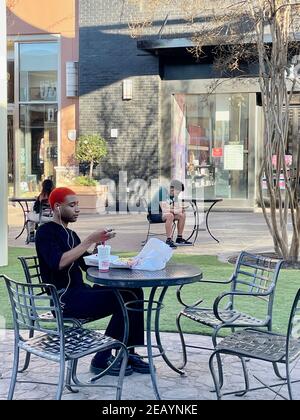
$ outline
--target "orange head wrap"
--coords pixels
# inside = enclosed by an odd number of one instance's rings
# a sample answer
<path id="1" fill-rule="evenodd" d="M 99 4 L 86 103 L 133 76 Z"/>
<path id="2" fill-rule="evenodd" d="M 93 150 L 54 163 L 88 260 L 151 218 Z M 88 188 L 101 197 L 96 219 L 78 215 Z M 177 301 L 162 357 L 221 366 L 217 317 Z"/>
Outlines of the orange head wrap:
<path id="1" fill-rule="evenodd" d="M 54 209 L 54 204 L 57 203 L 63 203 L 65 199 L 66 196 L 71 195 L 76 195 L 76 193 L 72 190 L 66 187 L 58 187 L 60 188 L 55 188 L 51 193 L 49 197 L 49 203 L 52 209 Z"/>

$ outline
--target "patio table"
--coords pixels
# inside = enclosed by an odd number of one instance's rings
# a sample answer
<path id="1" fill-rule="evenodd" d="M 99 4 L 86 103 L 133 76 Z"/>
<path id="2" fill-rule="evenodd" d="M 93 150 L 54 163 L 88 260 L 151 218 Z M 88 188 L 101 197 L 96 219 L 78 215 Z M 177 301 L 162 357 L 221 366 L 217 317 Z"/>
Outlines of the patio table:
<path id="1" fill-rule="evenodd" d="M 20 232 L 15 238 L 16 239 L 17 239 L 21 236 L 25 229 L 27 221 L 27 216 L 30 211 L 31 211 L 29 207 L 29 203 L 32 203 L 36 201 L 36 198 L 33 197 L 29 198 L 23 198 L 25 197 L 20 198 L 16 197 L 12 197 L 8 199 L 10 200 L 8 201 L 12 202 L 14 206 L 17 202 L 20 206 L 22 210 L 23 214 L 23 225 Z"/>
<path id="2" fill-rule="evenodd" d="M 193 239 L 192 240 L 193 246 L 196 241 L 198 234 L 201 229 L 200 228 L 200 218 L 199 213 L 200 215 L 198 204 L 196 203 L 204 203 L 204 206 L 207 202 L 209 204 L 208 208 L 204 208 L 206 229 L 211 237 L 218 243 L 219 243 L 219 241 L 212 233 L 209 226 L 209 215 L 213 207 L 218 203 L 224 200 L 220 198 L 201 199 L 191 198 L 184 198 L 184 201 L 188 202 L 191 204 L 192 210 L 194 214 L 194 226 L 191 233 L 187 238 L 187 240 Z"/>
<path id="3" fill-rule="evenodd" d="M 149 299 L 144 300 L 145 306 L 144 310 L 146 313 L 146 344 L 147 354 L 153 388 L 156 399 L 160 399 L 160 396 L 157 384 L 155 370 L 153 361 L 153 357 L 162 356 L 167 365 L 176 372 L 180 374 L 184 374 L 184 372 L 174 366 L 167 356 L 163 347 L 160 337 L 160 311 L 163 306 L 163 300 L 167 291 L 168 287 L 197 282 L 202 279 L 202 273 L 197 267 L 184 264 L 168 264 L 165 269 L 156 271 L 146 271 L 130 269 L 122 269 L 118 268 L 112 269 L 105 273 L 101 272 L 95 267 L 88 268 L 87 273 L 87 279 L 96 284 L 110 287 L 114 290 L 118 297 L 119 301 L 123 303 L 123 309 L 126 308 L 123 312 L 124 318 L 124 336 L 123 340 L 126 345 L 128 334 L 128 310 L 138 310 L 130 307 L 135 302 L 128 302 L 125 304 L 119 291 L 120 289 L 139 288 L 137 287 L 150 288 L 150 292 Z M 152 312 L 154 312 L 154 329 L 156 341 L 156 345 L 152 345 L 151 330 Z M 153 355 L 152 348 L 157 348 L 160 353 Z M 155 300 L 156 293 L 158 293 L 158 299 Z M 98 376 L 95 376 L 92 381 L 96 380 Z"/>

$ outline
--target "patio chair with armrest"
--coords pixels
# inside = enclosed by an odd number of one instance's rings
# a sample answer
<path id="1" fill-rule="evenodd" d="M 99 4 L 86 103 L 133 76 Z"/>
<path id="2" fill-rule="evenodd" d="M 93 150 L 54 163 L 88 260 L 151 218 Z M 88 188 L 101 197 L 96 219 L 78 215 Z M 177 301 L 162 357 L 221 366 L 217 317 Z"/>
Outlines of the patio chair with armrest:
<path id="1" fill-rule="evenodd" d="M 64 386 L 71 391 L 76 392 L 73 388 L 90 386 L 95 387 L 113 387 L 117 388 L 116 398 L 121 399 L 123 381 L 128 357 L 127 347 L 119 341 L 95 331 L 89 330 L 77 325 L 65 326 L 58 295 L 55 286 L 47 284 L 33 284 L 16 282 L 1 274 L 0 278 L 5 280 L 10 300 L 13 316 L 15 336 L 14 345 L 14 358 L 10 386 L 8 396 L 9 401 L 13 398 L 15 387 L 17 380 L 20 350 L 25 350 L 26 352 L 53 362 L 59 363 L 59 377 L 58 384 L 50 383 L 57 386 L 56 399 L 61 399 Z M 76 375 L 76 368 L 78 360 L 83 357 L 101 351 L 109 350 L 116 349 L 118 353 L 116 358 L 112 364 L 102 372 L 99 378 L 103 376 L 123 357 L 117 384 L 104 385 L 93 382 L 80 382 Z M 54 313 L 53 321 L 50 328 L 45 319 L 39 315 L 46 311 Z M 36 337 L 25 338 L 22 333 L 23 329 L 33 330 L 39 333 Z M 35 382 L 31 382 L 45 384 L 45 382 Z M 65 374 L 66 366 L 68 372 Z"/>
<path id="2" fill-rule="evenodd" d="M 300 369 L 296 367 L 300 354 L 300 288 L 295 297 L 291 310 L 286 335 L 276 333 L 269 331 L 264 331 L 257 329 L 243 329 L 228 336 L 217 345 L 209 360 L 209 365 L 218 399 L 221 399 L 222 395 L 243 395 L 250 391 L 267 388 L 284 399 L 288 399 L 284 395 L 280 393 L 283 385 L 287 385 L 289 399 L 294 399 L 293 383 L 300 382 Z M 252 367 L 253 360 L 269 362 L 273 364 L 277 363 L 285 366 L 286 379 L 282 382 L 270 385 L 265 383 L 266 379 L 262 380 L 253 374 L 253 376 L 263 386 L 252 388 L 249 387 L 248 369 L 244 370 L 245 389 L 231 392 L 221 393 L 221 389 L 218 378 L 223 377 L 223 373 L 216 374 L 213 361 L 216 356 L 219 360 L 221 355 L 227 355 L 236 356 L 242 360 L 244 358 L 250 359 Z M 218 364 L 218 369 L 224 370 L 222 365 Z M 280 387 L 278 392 L 272 388 Z M 293 379 L 295 374 L 298 379 Z"/>
<path id="3" fill-rule="evenodd" d="M 37 284 L 41 285 L 43 283 L 41 278 L 39 262 L 37 256 L 30 256 L 26 257 L 17 257 L 20 261 L 25 275 L 26 281 L 29 284 Z M 86 323 L 94 321 L 91 319 L 82 319 L 68 318 L 64 318 L 64 322 L 70 322 L 73 324 L 80 326 Z M 40 318 L 42 318 L 46 321 L 50 322 L 54 320 L 53 312 L 49 311 L 49 312 L 40 313 Z M 18 372 L 23 372 L 28 368 L 30 361 L 30 353 L 28 352 L 25 359 L 23 368 Z M 29 338 L 32 338 L 34 334 L 34 328 L 29 330 Z M 45 294 L 46 290 L 41 287 L 41 293 Z M 34 320 L 31 321 L 34 322 Z"/>
<path id="4" fill-rule="evenodd" d="M 229 281 L 201 280 L 200 284 L 222 284 L 230 286 L 230 291 L 226 291 L 220 294 L 214 301 L 212 307 L 205 307 L 203 298 L 190 306 L 184 303 L 181 296 L 182 286 L 178 288 L 177 293 L 178 301 L 183 305 L 183 309 L 179 313 L 176 320 L 177 326 L 180 336 L 183 354 L 183 363 L 180 369 L 184 368 L 187 362 L 187 347 L 198 348 L 213 351 L 217 345 L 217 339 L 219 332 L 225 328 L 229 328 L 233 330 L 237 328 L 254 327 L 265 328 L 270 331 L 272 327 L 272 317 L 274 294 L 279 273 L 282 261 L 252 254 L 245 252 L 241 252 L 236 262 L 235 269 Z M 205 326 L 212 328 L 212 348 L 201 347 L 190 344 L 186 345 L 181 325 L 182 318 L 187 318 Z M 274 363 L 274 369 L 277 376 L 281 377 L 276 365 Z M 220 377 L 220 387 L 224 381 Z M 218 372 L 222 372 L 220 368 Z"/>
<path id="5" fill-rule="evenodd" d="M 34 203 L 32 211 L 27 212 L 26 217 L 26 224 L 25 222 L 27 234 L 26 243 L 35 242 L 35 232 L 40 225 L 47 223 L 53 220 L 53 212 L 49 204 L 48 200 L 42 200 L 39 204 L 39 209 L 37 213 L 35 210 L 35 205 Z M 35 203 L 38 203 L 37 199 Z"/>
<path id="6" fill-rule="evenodd" d="M 143 208 L 147 209 L 147 213 L 146 214 L 148 224 L 147 228 L 146 239 L 142 241 L 142 245 L 143 245 L 147 242 L 150 237 L 166 237 L 165 225 L 165 221 L 154 221 L 150 219 L 150 215 L 148 209 L 148 203 L 146 199 L 144 198 L 140 198 L 140 202 L 142 203 Z M 163 229 L 162 229 L 158 232 L 153 230 L 152 227 L 156 225 L 163 225 Z M 172 238 L 173 236 L 176 228 L 176 224 L 177 223 L 173 222 L 172 231 Z"/>

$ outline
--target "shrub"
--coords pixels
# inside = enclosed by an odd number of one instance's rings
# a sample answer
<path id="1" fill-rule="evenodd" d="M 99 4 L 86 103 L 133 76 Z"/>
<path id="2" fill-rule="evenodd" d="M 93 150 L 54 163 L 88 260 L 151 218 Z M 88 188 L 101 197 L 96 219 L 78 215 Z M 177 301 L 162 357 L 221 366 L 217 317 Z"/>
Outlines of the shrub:
<path id="1" fill-rule="evenodd" d="M 98 164 L 101 160 L 101 159 L 107 155 L 107 147 L 106 140 L 98 134 L 92 134 L 88 135 L 83 135 L 79 137 L 76 147 L 75 158 L 80 162 L 85 162 L 89 163 L 89 178 L 92 178 L 94 164 Z"/>
<path id="2" fill-rule="evenodd" d="M 97 181 L 89 177 L 85 176 L 79 176 L 75 178 L 75 185 L 86 186 L 95 186 L 97 185 Z"/>

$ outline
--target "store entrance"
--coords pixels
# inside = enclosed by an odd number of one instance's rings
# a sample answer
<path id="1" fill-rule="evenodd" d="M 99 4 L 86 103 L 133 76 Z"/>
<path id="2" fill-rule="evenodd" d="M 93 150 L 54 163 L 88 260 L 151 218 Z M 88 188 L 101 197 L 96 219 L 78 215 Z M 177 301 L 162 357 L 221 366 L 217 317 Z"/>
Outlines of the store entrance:
<path id="1" fill-rule="evenodd" d="M 246 202 L 249 198 L 248 179 L 249 129 L 249 94 L 230 94 L 192 95 L 178 94 L 174 95 L 172 129 L 174 170 L 172 176 L 181 179 L 187 184 L 192 185 L 193 190 L 202 189 L 199 195 L 207 199 L 218 198 L 225 200 L 237 200 Z"/>

